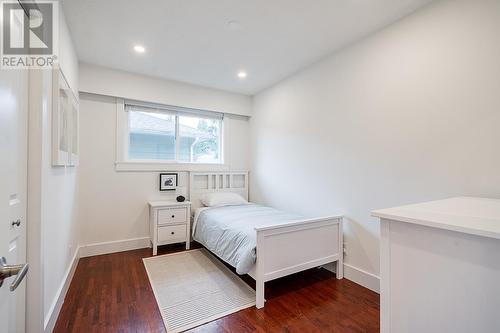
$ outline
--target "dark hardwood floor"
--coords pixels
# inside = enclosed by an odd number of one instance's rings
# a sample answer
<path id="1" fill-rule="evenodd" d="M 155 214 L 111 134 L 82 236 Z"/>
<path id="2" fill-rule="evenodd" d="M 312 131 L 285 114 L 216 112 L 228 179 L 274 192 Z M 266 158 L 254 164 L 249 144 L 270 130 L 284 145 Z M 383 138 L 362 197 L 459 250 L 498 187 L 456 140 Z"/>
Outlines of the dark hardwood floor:
<path id="1" fill-rule="evenodd" d="M 336 281 L 335 275 L 324 269 L 313 269 L 307 271 L 266 283 L 266 304 L 264 309 L 249 308 L 196 328 L 188 332 L 302 332 L 379 332 L 379 295 L 345 279 Z M 166 332 L 141 259 L 151 256 L 151 249 L 137 250 L 80 259 L 54 330 L 55 333 L 83 332 Z M 178 252 L 184 249 L 180 246 L 159 248 L 159 254 Z M 255 283 L 247 276 L 244 280 L 251 285 Z"/>

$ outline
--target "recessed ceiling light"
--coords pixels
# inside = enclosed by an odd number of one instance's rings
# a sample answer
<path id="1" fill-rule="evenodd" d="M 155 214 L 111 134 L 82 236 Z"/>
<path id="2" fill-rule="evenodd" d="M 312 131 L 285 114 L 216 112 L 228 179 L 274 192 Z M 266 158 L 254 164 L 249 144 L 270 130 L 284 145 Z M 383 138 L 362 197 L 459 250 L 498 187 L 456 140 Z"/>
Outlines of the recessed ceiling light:
<path id="1" fill-rule="evenodd" d="M 135 52 L 140 53 L 144 53 L 145 51 L 145 47 L 141 45 L 135 45 L 133 48 Z"/>
<path id="2" fill-rule="evenodd" d="M 238 72 L 237 76 L 239 77 L 237 78 L 244 79 L 247 77 L 247 73 L 244 71 L 239 71 L 241 72 Z"/>
<path id="3" fill-rule="evenodd" d="M 227 22 L 227 26 L 229 30 L 235 31 L 243 29 L 242 28 L 242 26 L 240 22 L 236 20 L 231 20 Z"/>

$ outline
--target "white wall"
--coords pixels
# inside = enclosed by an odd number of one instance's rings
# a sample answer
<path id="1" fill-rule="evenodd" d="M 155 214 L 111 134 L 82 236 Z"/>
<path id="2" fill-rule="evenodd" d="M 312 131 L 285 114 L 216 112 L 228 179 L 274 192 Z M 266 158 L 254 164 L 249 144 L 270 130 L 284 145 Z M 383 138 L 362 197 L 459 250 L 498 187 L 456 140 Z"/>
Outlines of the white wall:
<path id="1" fill-rule="evenodd" d="M 52 325 L 51 317 L 59 299 L 61 288 L 65 281 L 66 275 L 71 265 L 77 249 L 77 194 L 78 190 L 77 183 L 78 168 L 70 168 L 52 167 L 51 150 L 52 130 L 52 74 L 51 70 L 45 70 L 43 77 L 42 110 L 43 114 L 42 145 L 42 204 L 41 209 L 43 240 L 43 311 L 45 319 L 45 325 Z M 62 9 L 60 9 L 59 36 L 59 55 L 60 67 L 73 91 L 78 92 L 78 61 Z"/>
<path id="2" fill-rule="evenodd" d="M 76 95 L 78 95 L 79 87 L 79 65 L 75 47 L 74 47 L 70 31 L 69 30 L 63 10 L 60 4 L 59 9 L 59 54 L 58 58 L 60 67 L 70 87 Z"/>
<path id="3" fill-rule="evenodd" d="M 250 116 L 252 107 L 252 99 L 248 96 L 169 80 L 160 79 L 138 74 L 131 73 L 99 66 L 82 63 L 80 65 L 80 91 L 84 92 L 149 102 L 170 105 L 228 113 L 246 116 Z"/>
<path id="4" fill-rule="evenodd" d="M 500 197 L 500 155 L 498 150 L 500 139 L 500 1 L 445 1 L 437 2 L 368 38 L 337 53 L 256 96 L 251 124 L 252 173 L 251 182 L 251 199 L 281 208 L 306 214 L 319 215 L 344 212 L 346 224 L 345 228 L 347 276 L 359 274 L 358 269 L 379 275 L 379 223 L 369 215 L 372 209 L 459 195 Z"/>
<path id="5" fill-rule="evenodd" d="M 116 145 L 116 98 L 91 94 L 80 94 L 80 133 L 79 206 L 80 244 L 84 246 L 90 244 L 129 240 L 125 245 L 135 246 L 148 245 L 149 234 L 147 201 L 152 200 L 174 200 L 177 195 L 187 195 L 188 173 L 179 171 L 179 188 L 176 192 L 160 193 L 158 189 L 158 172 L 116 172 L 115 167 Z M 247 170 L 249 165 L 248 117 L 226 115 L 224 119 L 225 135 L 226 163 L 231 170 Z M 91 249 L 85 249 L 81 255 L 95 254 L 96 247 L 91 245 Z M 176 172 L 171 169 L 166 171 Z"/>

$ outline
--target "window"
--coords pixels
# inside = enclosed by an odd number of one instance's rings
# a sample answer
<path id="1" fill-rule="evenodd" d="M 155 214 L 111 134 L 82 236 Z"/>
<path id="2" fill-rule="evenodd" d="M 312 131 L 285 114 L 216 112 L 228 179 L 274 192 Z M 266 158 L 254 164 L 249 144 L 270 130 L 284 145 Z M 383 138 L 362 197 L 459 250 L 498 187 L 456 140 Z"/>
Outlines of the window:
<path id="1" fill-rule="evenodd" d="M 178 160 L 182 162 L 201 163 L 216 163 L 221 161 L 220 153 L 221 121 L 220 119 L 201 118 L 194 116 L 178 116 L 179 128 L 178 134 L 179 142 L 179 149 Z"/>
<path id="2" fill-rule="evenodd" d="M 146 161 L 155 161 L 189 163 L 222 163 L 222 155 L 221 138 L 223 118 L 221 114 L 181 108 L 154 108 L 126 104 L 125 108 L 128 119 L 128 147 L 127 151 L 129 160 Z"/>

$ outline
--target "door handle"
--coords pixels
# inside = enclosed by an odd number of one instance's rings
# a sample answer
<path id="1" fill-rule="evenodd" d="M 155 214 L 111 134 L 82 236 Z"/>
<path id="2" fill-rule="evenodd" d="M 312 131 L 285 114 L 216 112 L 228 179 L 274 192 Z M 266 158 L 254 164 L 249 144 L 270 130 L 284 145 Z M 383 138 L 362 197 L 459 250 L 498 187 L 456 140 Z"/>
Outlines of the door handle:
<path id="1" fill-rule="evenodd" d="M 15 275 L 17 276 L 10 286 L 10 291 L 15 291 L 23 280 L 27 273 L 29 269 L 29 264 L 13 265 L 7 265 L 5 257 L 0 257 L 0 287 L 2 286 L 4 279 L 8 278 Z"/>

